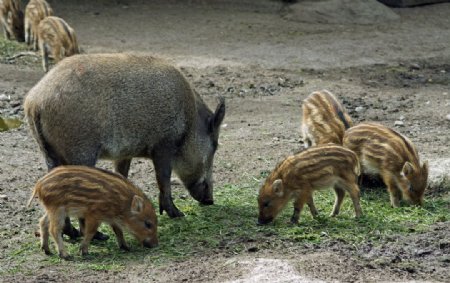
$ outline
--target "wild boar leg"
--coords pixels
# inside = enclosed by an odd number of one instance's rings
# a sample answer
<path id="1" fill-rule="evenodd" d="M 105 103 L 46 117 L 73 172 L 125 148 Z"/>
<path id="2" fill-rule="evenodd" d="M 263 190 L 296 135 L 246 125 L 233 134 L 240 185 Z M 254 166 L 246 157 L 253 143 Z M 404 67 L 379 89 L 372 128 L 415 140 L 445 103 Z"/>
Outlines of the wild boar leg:
<path id="1" fill-rule="evenodd" d="M 336 186 L 334 186 L 335 196 L 335 201 L 333 209 L 331 215 L 330 213 L 330 217 L 333 217 L 338 215 L 340 211 L 340 208 L 342 204 L 345 194 L 345 190 L 342 189 Z"/>
<path id="2" fill-rule="evenodd" d="M 66 216 L 63 210 L 65 208 L 60 208 L 55 211 L 49 212 L 48 213 L 49 223 L 50 229 L 50 233 L 54 239 L 55 241 L 57 250 L 59 254 L 60 258 L 67 259 L 69 259 L 69 255 L 65 249 L 63 242 L 62 233 L 62 229 L 64 225 L 64 221 Z"/>
<path id="3" fill-rule="evenodd" d="M 80 231 L 78 232 L 76 228 L 75 228 L 70 224 L 70 220 L 68 217 L 65 221 L 69 221 L 68 223 L 66 222 L 65 228 L 66 230 L 66 227 L 71 227 L 73 228 L 68 228 L 68 230 L 72 229 L 72 235 L 75 237 L 71 239 L 75 239 L 79 237 L 84 235 L 85 227 L 85 220 L 81 218 L 79 218 Z M 109 239 L 109 236 L 98 231 L 97 231 L 93 237 L 93 239 L 95 239 L 101 241 L 105 241 Z M 64 233 L 64 234 L 68 235 L 65 233 Z"/>
<path id="4" fill-rule="evenodd" d="M 62 233 L 69 236 L 71 240 L 72 239 L 73 240 L 77 238 L 81 235 L 78 230 L 74 227 L 72 225 L 69 217 L 66 217 L 64 227 Z M 81 227 L 81 224 L 80 225 Z"/>
<path id="5" fill-rule="evenodd" d="M 305 190 L 305 191 L 298 194 L 298 196 L 294 202 L 294 212 L 291 218 L 291 223 L 293 224 L 297 224 L 299 221 L 299 217 L 305 203 L 307 202 L 309 203 L 312 198 L 312 196 L 310 192 L 305 192 L 308 190 Z"/>
<path id="6" fill-rule="evenodd" d="M 318 210 L 316 209 L 312 195 L 312 193 L 307 203 L 309 207 L 311 214 L 314 218 L 318 216 Z"/>
<path id="7" fill-rule="evenodd" d="M 130 249 L 125 240 L 124 237 L 122 229 L 118 226 L 118 225 L 114 224 L 109 225 L 111 226 L 116 236 L 119 248 L 126 251 L 130 251 Z"/>
<path id="8" fill-rule="evenodd" d="M 167 156 L 154 156 L 153 160 L 156 176 L 157 181 L 160 192 L 159 197 L 159 210 L 162 216 L 164 209 L 171 218 L 179 217 L 183 217 L 185 215 L 174 205 L 171 193 L 171 186 L 170 181 L 172 169 L 170 160 L 172 159 L 166 155 Z"/>
<path id="9" fill-rule="evenodd" d="M 128 177 L 128 173 L 130 168 L 131 160 L 132 159 L 124 159 L 122 160 L 118 160 L 114 162 L 114 167 L 115 171 L 125 177 Z"/>
<path id="10" fill-rule="evenodd" d="M 48 57 L 49 53 L 47 45 L 41 40 L 39 43 L 40 46 L 38 47 L 41 49 L 42 63 L 43 68 L 45 72 L 48 72 Z"/>
<path id="11" fill-rule="evenodd" d="M 84 236 L 83 240 L 81 244 L 80 249 L 82 256 L 84 256 L 88 255 L 88 248 L 90 243 L 92 239 L 96 233 L 99 226 L 100 226 L 101 222 L 92 217 L 90 218 L 86 218 L 84 221 L 84 231 L 83 229 Z"/>
<path id="12" fill-rule="evenodd" d="M 398 188 L 397 183 L 394 176 L 391 175 L 393 174 L 382 172 L 381 176 L 385 184 L 390 195 L 390 200 L 392 208 L 393 207 L 398 207 L 400 206 L 401 192 Z"/>
<path id="13" fill-rule="evenodd" d="M 9 40 L 10 39 L 10 35 L 6 27 L 7 25 L 6 21 L 2 21 L 2 24 L 4 33 L 4 37 Z"/>
<path id="14" fill-rule="evenodd" d="M 49 223 L 47 213 L 43 216 L 42 216 L 39 222 L 40 224 L 40 234 L 41 244 L 41 248 L 47 255 L 51 255 L 51 253 L 49 247 Z"/>
<path id="15" fill-rule="evenodd" d="M 352 200 L 355 211 L 355 217 L 357 218 L 361 216 L 362 214 L 362 210 L 360 204 L 360 191 L 358 186 L 356 183 L 356 175 L 354 179 L 355 180 L 344 182 L 337 184 L 338 187 L 346 191 L 349 195 Z"/>

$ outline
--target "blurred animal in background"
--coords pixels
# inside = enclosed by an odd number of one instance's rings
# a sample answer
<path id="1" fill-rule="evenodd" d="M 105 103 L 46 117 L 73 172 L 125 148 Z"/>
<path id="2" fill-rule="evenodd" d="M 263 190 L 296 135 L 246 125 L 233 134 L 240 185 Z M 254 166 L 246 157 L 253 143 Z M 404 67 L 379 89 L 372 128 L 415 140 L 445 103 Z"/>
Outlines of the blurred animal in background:
<path id="1" fill-rule="evenodd" d="M 49 68 L 48 65 L 49 54 L 51 54 L 56 64 L 65 57 L 68 57 L 80 53 L 76 36 L 74 30 L 61 18 L 53 16 L 50 16 L 43 19 L 38 26 L 38 41 L 42 56 L 42 63 L 44 71 L 47 72 Z"/>
<path id="2" fill-rule="evenodd" d="M 38 49 L 38 26 L 41 21 L 45 18 L 53 15 L 53 11 L 49 4 L 44 0 L 30 0 L 26 7 L 25 12 L 24 27 L 25 25 L 25 41 L 28 45 L 32 45 L 34 51 Z"/>
<path id="3" fill-rule="evenodd" d="M 4 33 L 4 37 L 9 40 L 13 37 L 20 42 L 24 42 L 24 17 L 23 13 L 21 9 L 20 0 L 0 0 L 0 23 L 3 29 Z"/>
<path id="4" fill-rule="evenodd" d="M 346 110 L 332 93 L 326 90 L 313 92 L 303 101 L 302 108 L 303 112 L 302 117 L 302 134 L 305 148 L 315 145 L 330 143 L 338 144 L 342 145 L 342 140 L 345 130 L 353 126 L 352 121 Z"/>

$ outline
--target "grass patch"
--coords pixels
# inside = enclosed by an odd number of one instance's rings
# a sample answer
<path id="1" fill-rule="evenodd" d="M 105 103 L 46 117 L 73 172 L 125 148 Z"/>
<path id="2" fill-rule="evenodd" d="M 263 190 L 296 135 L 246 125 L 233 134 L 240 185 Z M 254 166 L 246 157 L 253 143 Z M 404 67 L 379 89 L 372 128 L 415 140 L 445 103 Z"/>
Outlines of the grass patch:
<path id="1" fill-rule="evenodd" d="M 26 44 L 24 43 L 20 43 L 16 41 L 12 40 L 8 40 L 0 36 L 0 63 L 7 64 L 11 64 L 24 65 L 34 67 L 38 67 L 41 60 L 39 52 L 30 52 Z M 22 52 L 21 56 L 17 56 L 17 58 L 10 58 Z"/>
<path id="2" fill-rule="evenodd" d="M 21 52 L 27 50 L 27 48 L 25 44 L 20 43 L 16 41 L 8 40 L 2 37 L 0 37 L 0 57 L 3 59 L 11 56 L 19 52 Z"/>
<path id="3" fill-rule="evenodd" d="M 291 204 L 277 217 L 274 223 L 266 226 L 256 226 L 258 212 L 256 198 L 259 186 L 258 179 L 253 179 L 250 183 L 239 186 L 235 185 L 226 185 L 215 190 L 215 206 L 199 206 L 197 202 L 191 198 L 184 200 L 177 198 L 176 204 L 187 216 L 180 219 L 169 219 L 168 215 L 159 216 L 159 233 L 160 246 L 153 249 L 142 248 L 131 235 L 125 235 L 132 249 L 131 253 L 118 250 L 112 230 L 104 224 L 100 229 L 112 237 L 105 243 L 93 242 L 90 248 L 90 254 L 86 259 L 78 255 L 79 242 L 64 242 L 70 254 L 75 256 L 74 261 L 68 262 L 60 259 L 55 255 L 46 257 L 38 248 L 38 239 L 34 238 L 26 239 L 18 248 L 7 255 L 15 264 L 5 272 L 8 273 L 26 270 L 27 261 L 33 257 L 42 265 L 74 266 L 79 269 L 102 270 L 121 270 L 132 264 L 158 265 L 170 261 L 186 259 L 193 256 L 209 255 L 213 253 L 237 254 L 268 249 L 278 250 L 288 245 L 305 244 L 319 244 L 329 241 L 338 241 L 350 244 L 357 244 L 367 240 L 381 241 L 395 234 L 407 234 L 423 231 L 436 222 L 449 221 L 449 200 L 442 198 L 428 198 L 424 207 L 416 207 L 406 206 L 394 209 L 390 207 L 388 194 L 385 189 L 363 191 L 361 200 L 364 216 L 359 219 L 354 219 L 354 210 L 349 197 L 345 198 L 340 215 L 331 219 L 328 215 L 332 209 L 334 198 L 332 190 L 317 193 L 313 196 L 320 215 L 317 219 L 312 218 L 306 206 L 302 213 L 299 226 L 288 224 L 293 209 Z"/>

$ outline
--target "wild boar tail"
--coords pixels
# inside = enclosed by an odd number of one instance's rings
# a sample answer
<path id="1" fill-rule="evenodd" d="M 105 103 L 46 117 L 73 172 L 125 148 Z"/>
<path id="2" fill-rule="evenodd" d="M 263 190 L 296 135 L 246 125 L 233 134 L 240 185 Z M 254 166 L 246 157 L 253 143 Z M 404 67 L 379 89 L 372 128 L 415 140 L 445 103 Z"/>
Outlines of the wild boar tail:
<path id="1" fill-rule="evenodd" d="M 36 195 L 38 190 L 36 185 L 33 190 L 32 196 L 30 198 L 27 203 L 27 208 L 29 208 Z"/>
<path id="2" fill-rule="evenodd" d="M 56 167 L 64 164 L 60 161 L 62 160 L 58 155 L 53 148 L 47 141 L 43 133 L 41 119 L 41 115 L 36 107 L 26 107 L 25 111 L 28 122 L 30 129 L 46 159 L 46 162 L 49 169 Z"/>

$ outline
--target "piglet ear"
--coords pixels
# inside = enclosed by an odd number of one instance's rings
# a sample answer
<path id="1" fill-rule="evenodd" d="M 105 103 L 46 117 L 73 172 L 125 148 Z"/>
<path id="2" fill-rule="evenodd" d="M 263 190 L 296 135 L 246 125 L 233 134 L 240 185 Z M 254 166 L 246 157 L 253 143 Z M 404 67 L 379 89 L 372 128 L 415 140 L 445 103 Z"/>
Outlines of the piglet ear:
<path id="1" fill-rule="evenodd" d="M 144 203 L 144 199 L 141 197 L 137 195 L 136 194 L 133 198 L 131 205 L 131 212 L 134 214 L 138 214 L 142 212 L 143 211 Z"/>
<path id="2" fill-rule="evenodd" d="M 404 176 L 408 176 L 412 174 L 414 169 L 413 168 L 413 167 L 411 163 L 407 161 L 407 163 L 406 161 L 403 167 L 402 172 Z"/>
<path id="3" fill-rule="evenodd" d="M 428 161 L 425 161 L 422 166 L 422 168 L 423 172 L 427 172 L 428 174 L 429 168 Z"/>
<path id="4" fill-rule="evenodd" d="M 282 197 L 284 193 L 284 191 L 283 184 L 281 179 L 278 179 L 274 181 L 272 185 L 272 189 L 275 195 L 279 197 Z"/>

